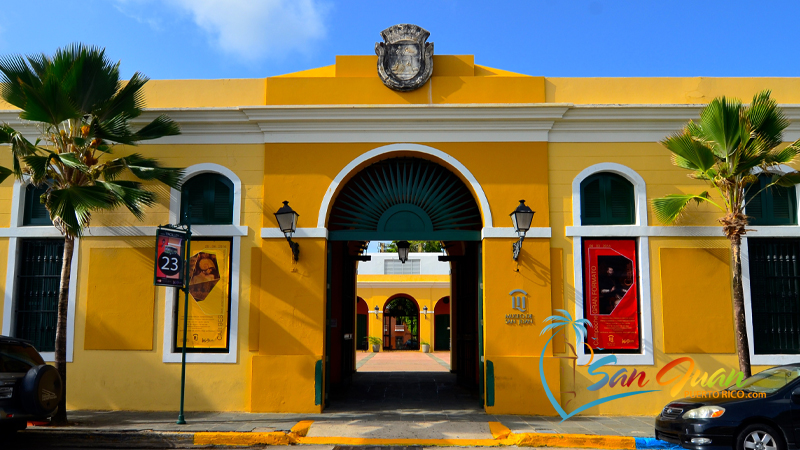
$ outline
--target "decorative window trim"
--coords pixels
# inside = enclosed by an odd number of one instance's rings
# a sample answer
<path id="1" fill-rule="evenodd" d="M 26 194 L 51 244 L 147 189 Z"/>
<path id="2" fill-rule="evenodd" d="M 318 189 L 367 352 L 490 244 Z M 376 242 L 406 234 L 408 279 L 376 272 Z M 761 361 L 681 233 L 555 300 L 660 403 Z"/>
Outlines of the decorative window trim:
<path id="1" fill-rule="evenodd" d="M 12 190 L 12 203 L 9 233 L 7 264 L 6 289 L 4 295 L 2 335 L 12 336 L 14 327 L 14 310 L 17 287 L 16 283 L 17 265 L 20 250 L 19 239 L 26 238 L 34 239 L 47 238 L 63 238 L 60 232 L 51 226 L 21 226 L 24 217 L 25 193 L 28 182 L 15 180 Z M 67 362 L 72 362 L 74 353 L 75 319 L 78 276 L 78 268 L 80 249 L 80 239 L 75 239 L 72 259 L 68 301 L 67 324 L 67 339 L 66 358 Z M 55 362 L 55 352 L 40 352 L 46 362 Z M 25 230 L 17 236 L 15 232 Z"/>
<path id="2" fill-rule="evenodd" d="M 572 182 L 573 227 L 566 227 L 573 237 L 573 268 L 575 295 L 575 319 L 584 319 L 584 297 L 582 236 L 592 236 L 602 230 L 602 237 L 628 237 L 637 239 L 637 251 L 639 263 L 640 302 L 641 322 L 641 354 L 614 354 L 617 359 L 616 365 L 654 365 L 653 333 L 652 328 L 652 307 L 650 275 L 649 243 L 647 217 L 646 183 L 640 175 L 628 167 L 614 163 L 601 163 L 589 167 L 580 172 Z M 581 205 L 581 183 L 587 178 L 599 172 L 611 172 L 622 176 L 632 183 L 634 188 L 635 224 L 614 226 L 582 226 L 580 217 Z M 591 355 L 585 354 L 585 345 L 575 345 L 579 364 L 587 364 Z"/>
<path id="3" fill-rule="evenodd" d="M 214 173 L 227 177 L 233 185 L 233 225 L 201 225 L 192 228 L 195 235 L 195 228 L 202 231 L 202 236 L 232 238 L 231 257 L 230 305 L 229 334 L 229 351 L 225 353 L 186 353 L 186 362 L 191 363 L 236 363 L 238 356 L 238 333 L 240 278 L 241 236 L 247 236 L 247 228 L 241 226 L 242 186 L 240 178 L 231 170 L 221 165 L 210 163 L 204 163 L 191 166 L 185 170 L 185 179 L 204 173 Z M 162 359 L 163 363 L 181 363 L 182 353 L 172 351 L 176 347 L 173 337 L 175 336 L 173 316 L 175 312 L 175 302 L 179 289 L 167 287 L 165 291 L 165 306 L 163 334 Z M 171 223 L 178 223 L 181 205 L 181 192 L 175 189 L 171 189 L 169 218 Z"/>
<path id="4" fill-rule="evenodd" d="M 775 365 L 795 363 L 800 359 L 800 355 L 794 354 L 777 354 L 755 355 L 754 350 L 754 339 L 752 307 L 752 297 L 750 285 L 749 258 L 748 237 L 800 238 L 800 225 L 783 225 L 781 226 L 759 226 L 757 232 L 743 236 L 740 253 L 742 270 L 743 295 L 748 342 L 751 365 Z M 778 165 L 778 171 L 782 173 L 794 172 L 795 169 L 787 165 Z M 800 201 L 800 185 L 795 185 L 796 198 Z M 753 169 L 752 173 L 759 174 L 763 170 L 758 167 Z M 796 207 L 796 211 L 800 220 L 800 207 Z"/>

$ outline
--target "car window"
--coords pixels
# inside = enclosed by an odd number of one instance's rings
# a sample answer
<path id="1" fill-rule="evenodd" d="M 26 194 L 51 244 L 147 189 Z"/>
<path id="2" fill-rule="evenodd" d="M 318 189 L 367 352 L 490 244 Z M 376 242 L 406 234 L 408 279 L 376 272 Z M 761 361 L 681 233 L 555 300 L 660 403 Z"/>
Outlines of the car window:
<path id="1" fill-rule="evenodd" d="M 31 367 L 44 364 L 43 360 L 36 350 L 30 346 L 16 344 L 0 343 L 0 372 L 4 372 L 23 373 L 28 371 Z"/>
<path id="2" fill-rule="evenodd" d="M 794 367 L 777 367 L 763 371 L 744 380 L 740 386 L 732 386 L 729 390 L 742 390 L 752 392 L 761 392 L 769 394 L 773 393 L 800 377 L 800 368 Z"/>

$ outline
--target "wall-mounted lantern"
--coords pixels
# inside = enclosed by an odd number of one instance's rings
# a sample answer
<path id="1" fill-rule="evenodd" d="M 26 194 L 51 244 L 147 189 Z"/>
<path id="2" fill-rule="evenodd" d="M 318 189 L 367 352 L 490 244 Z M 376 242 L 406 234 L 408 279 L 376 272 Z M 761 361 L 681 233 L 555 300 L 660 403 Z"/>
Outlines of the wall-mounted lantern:
<path id="1" fill-rule="evenodd" d="M 429 311 L 427 306 L 423 306 L 423 309 L 422 314 L 424 314 L 427 319 L 427 314 L 432 314 L 435 312 L 433 311 Z"/>
<path id="2" fill-rule="evenodd" d="M 535 213 L 525 204 L 525 200 L 520 200 L 520 203 L 514 211 L 510 214 L 514 228 L 519 237 L 519 240 L 513 244 L 513 260 L 517 260 L 521 249 L 522 243 L 528 230 L 530 229 L 533 217 Z"/>
<path id="3" fill-rule="evenodd" d="M 377 320 L 378 316 L 379 312 L 380 314 L 380 309 L 378 305 L 376 305 L 373 310 L 368 311 L 368 313 L 372 314 L 374 313 L 376 317 Z"/>
<path id="4" fill-rule="evenodd" d="M 410 245 L 408 241 L 399 241 L 397 245 L 398 250 L 399 260 L 404 264 L 408 259 Z"/>
<path id="5" fill-rule="evenodd" d="M 288 201 L 283 201 L 283 205 L 275 214 L 279 227 L 284 234 L 290 246 L 292 253 L 293 261 L 297 263 L 299 256 L 299 244 L 292 241 L 291 237 L 296 230 L 298 214 L 288 205 Z"/>

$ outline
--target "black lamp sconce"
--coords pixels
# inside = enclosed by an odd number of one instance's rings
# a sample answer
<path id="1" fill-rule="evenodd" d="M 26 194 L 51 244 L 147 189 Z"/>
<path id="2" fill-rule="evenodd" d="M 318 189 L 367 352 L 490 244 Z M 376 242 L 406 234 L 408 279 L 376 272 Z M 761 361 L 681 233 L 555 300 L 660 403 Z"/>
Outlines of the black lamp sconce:
<path id="1" fill-rule="evenodd" d="M 399 259 L 403 265 L 408 259 L 410 245 L 408 241 L 399 241 L 397 244 Z"/>
<path id="2" fill-rule="evenodd" d="M 514 211 L 510 214 L 515 230 L 519 236 L 519 240 L 513 244 L 513 259 L 517 261 L 526 233 L 530 229 L 533 217 L 535 213 L 525 204 L 525 200 L 520 200 L 520 203 Z"/>
<path id="3" fill-rule="evenodd" d="M 297 220 L 299 216 L 288 204 L 288 201 L 283 201 L 283 205 L 275 214 L 279 227 L 284 234 L 288 242 L 292 252 L 292 258 L 295 263 L 299 260 L 299 244 L 292 241 L 291 237 L 296 230 Z"/>

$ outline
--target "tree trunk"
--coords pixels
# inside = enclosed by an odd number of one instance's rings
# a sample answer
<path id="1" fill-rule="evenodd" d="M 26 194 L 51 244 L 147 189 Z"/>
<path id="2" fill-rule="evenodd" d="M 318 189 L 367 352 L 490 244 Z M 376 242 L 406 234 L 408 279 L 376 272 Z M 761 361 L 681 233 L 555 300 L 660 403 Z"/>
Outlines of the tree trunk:
<path id="1" fill-rule="evenodd" d="M 70 237 L 65 237 L 65 242 L 64 249 L 59 292 L 56 336 L 55 349 L 55 366 L 62 379 L 62 397 L 59 404 L 57 413 L 51 418 L 54 425 L 67 425 L 66 399 L 67 395 L 67 366 L 66 355 L 67 333 L 67 322 L 69 295 L 69 290 L 74 243 L 74 238 Z"/>
<path id="2" fill-rule="evenodd" d="M 736 335 L 735 336 L 740 369 L 746 379 L 751 376 L 750 355 L 745 316 L 745 311 L 743 295 L 743 286 L 741 260 L 741 235 L 734 235 L 730 237 L 731 242 L 733 270 L 733 300 L 735 324 Z"/>

